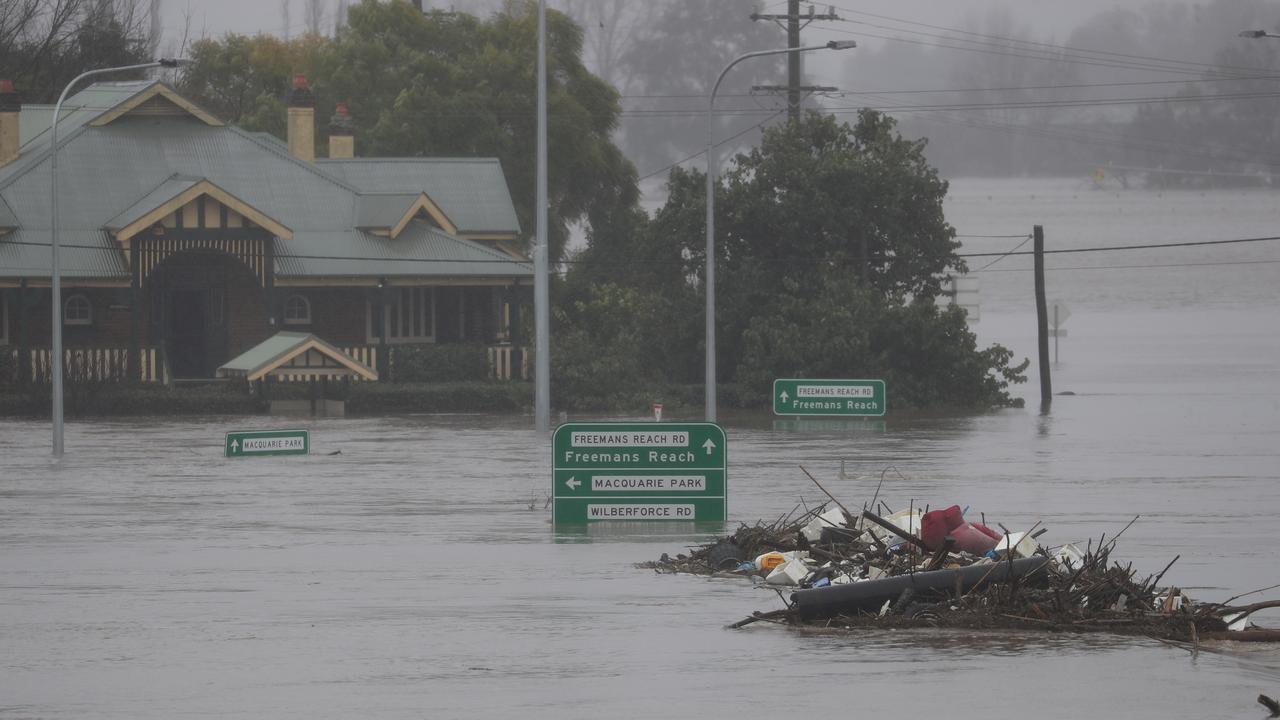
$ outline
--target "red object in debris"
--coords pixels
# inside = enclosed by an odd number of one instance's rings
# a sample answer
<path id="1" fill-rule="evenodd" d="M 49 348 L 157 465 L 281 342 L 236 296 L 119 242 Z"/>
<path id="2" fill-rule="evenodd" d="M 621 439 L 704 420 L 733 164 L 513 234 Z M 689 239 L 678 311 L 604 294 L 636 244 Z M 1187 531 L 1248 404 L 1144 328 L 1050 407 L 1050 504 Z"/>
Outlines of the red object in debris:
<path id="1" fill-rule="evenodd" d="M 300 73 L 295 73 L 292 80 L 292 84 L 295 89 L 307 89 L 308 87 L 307 81 L 304 74 Z"/>
<path id="2" fill-rule="evenodd" d="M 11 80 L 5 79 L 0 79 L 0 93 L 8 94 L 14 92 L 14 88 Z"/>
<path id="3" fill-rule="evenodd" d="M 928 512 L 923 515 L 921 523 L 921 538 L 930 550 L 937 550 L 943 546 L 945 536 L 965 523 L 959 505 L 954 505 L 948 508 Z"/>
<path id="4" fill-rule="evenodd" d="M 965 523 L 948 533 L 955 539 L 954 549 L 977 555 L 983 555 L 996 547 L 1002 537 L 980 524 Z"/>
<path id="5" fill-rule="evenodd" d="M 955 541 L 954 549 L 979 555 L 983 554 L 995 548 L 1002 536 L 981 524 L 965 522 L 959 505 L 954 505 L 944 509 L 931 511 L 924 514 L 921 523 L 921 538 L 930 550 L 937 550 L 943 547 L 946 536 L 950 535 Z"/>

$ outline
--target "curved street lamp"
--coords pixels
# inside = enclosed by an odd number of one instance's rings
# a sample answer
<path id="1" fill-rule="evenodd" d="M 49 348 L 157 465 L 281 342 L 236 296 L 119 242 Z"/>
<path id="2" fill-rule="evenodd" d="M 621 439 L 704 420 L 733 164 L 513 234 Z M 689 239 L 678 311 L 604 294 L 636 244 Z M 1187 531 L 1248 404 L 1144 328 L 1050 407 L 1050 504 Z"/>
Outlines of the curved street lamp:
<path id="1" fill-rule="evenodd" d="M 1251 38 L 1280 38 L 1280 34 L 1270 32 L 1263 30 L 1246 30 L 1238 33 L 1238 37 Z"/>
<path id="2" fill-rule="evenodd" d="M 714 131 L 714 100 L 720 84 L 730 69 L 740 62 L 750 58 L 778 54 L 799 53 L 823 49 L 842 50 L 856 47 L 856 42 L 850 41 L 832 41 L 822 45 L 783 48 L 745 53 L 729 62 L 720 73 L 709 96 L 707 111 L 707 135 L 706 210 L 706 291 L 705 368 L 705 414 L 707 423 L 716 421 L 715 286 L 714 221 L 714 192 L 718 171 L 718 161 L 715 154 Z"/>
<path id="3" fill-rule="evenodd" d="M 52 342 L 50 363 L 52 386 L 52 422 L 53 428 L 52 453 L 55 458 L 62 457 L 64 450 L 62 317 L 57 202 L 58 193 L 57 172 L 58 147 L 57 136 L 57 125 L 61 107 L 69 92 L 77 83 L 86 78 L 104 74 L 159 67 L 173 68 L 188 63 L 188 59 L 169 59 L 165 58 L 146 63 L 90 70 L 75 77 L 65 86 L 55 106 L 50 128 L 51 182 L 51 223 L 50 228 L 51 250 L 51 325 Z"/>

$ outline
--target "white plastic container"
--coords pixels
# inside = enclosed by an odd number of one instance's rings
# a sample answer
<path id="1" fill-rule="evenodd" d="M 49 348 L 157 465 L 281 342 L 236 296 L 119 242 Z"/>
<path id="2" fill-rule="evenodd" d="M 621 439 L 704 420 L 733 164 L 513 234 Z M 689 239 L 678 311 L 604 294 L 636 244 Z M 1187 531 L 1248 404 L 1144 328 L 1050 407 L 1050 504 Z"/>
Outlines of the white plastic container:
<path id="1" fill-rule="evenodd" d="M 824 529 L 830 527 L 846 528 L 844 512 L 837 506 L 822 513 L 810 521 L 801 531 L 808 541 L 815 542 L 820 540 Z"/>
<path id="2" fill-rule="evenodd" d="M 810 572 L 809 568 L 801 558 L 793 558 L 773 570 L 766 578 L 766 583 L 777 585 L 798 585 Z"/>
<path id="3" fill-rule="evenodd" d="M 1006 535 L 996 544 L 995 552 L 1003 555 L 1011 549 L 1016 557 L 1031 557 L 1041 545 L 1027 533 L 1017 532 Z"/>

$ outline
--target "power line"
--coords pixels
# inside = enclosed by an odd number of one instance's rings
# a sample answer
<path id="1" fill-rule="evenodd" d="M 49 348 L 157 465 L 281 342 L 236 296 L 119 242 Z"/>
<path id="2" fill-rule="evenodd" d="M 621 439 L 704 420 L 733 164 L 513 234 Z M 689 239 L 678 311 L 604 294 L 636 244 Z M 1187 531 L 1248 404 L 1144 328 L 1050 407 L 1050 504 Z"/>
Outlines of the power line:
<path id="1" fill-rule="evenodd" d="M 998 47 L 1004 47 L 1022 45 L 1031 46 L 1033 51 L 1042 52 L 1068 53 L 1086 57 L 1097 56 L 1112 57 L 1127 61 L 1135 61 L 1173 66 L 1186 66 L 1189 70 L 1198 68 L 1202 71 L 1219 73 L 1223 70 L 1237 70 L 1245 72 L 1259 72 L 1259 69 L 1239 66 L 1218 65 L 1189 61 L 1099 50 L 1093 50 L 989 34 L 930 24 L 836 6 L 833 7 L 852 14 L 884 20 L 901 24 L 921 27 L 980 38 L 983 41 L 971 41 L 902 28 L 897 28 L 874 25 L 869 23 L 859 23 L 885 30 L 909 33 L 955 41 L 968 42 Z M 1141 69 L 1135 65 L 1134 69 Z"/>
<path id="2" fill-rule="evenodd" d="M 1280 240 L 1280 235 L 1246 238 L 1138 244 L 1117 246 L 1098 246 L 1079 248 L 1066 248 L 1045 250 L 1044 254 L 1070 254 L 1158 249 L 1254 243 Z M 277 253 L 275 259 L 310 259 L 315 260 L 427 263 L 528 264 L 514 259 L 442 259 L 364 256 L 317 255 L 296 253 Z M 830 258 L 769 258 L 763 262 L 775 264 L 829 264 L 835 261 Z M 1032 255 L 1035 251 L 1008 251 L 1004 252 L 958 253 L 955 258 L 1003 257 Z M 114 253 L 120 253 L 120 248 L 91 245 L 60 243 L 61 248 L 83 249 Z M 0 246 L 11 245 L 50 247 L 50 243 L 42 242 L 6 240 L 0 242 Z M 632 261 L 624 264 L 657 265 L 684 265 L 684 261 Z M 560 262 L 566 264 L 591 264 L 592 261 L 566 259 Z M 208 248 L 195 248 L 186 252 L 219 252 Z M 860 262 L 862 258 L 847 258 L 848 262 Z"/>

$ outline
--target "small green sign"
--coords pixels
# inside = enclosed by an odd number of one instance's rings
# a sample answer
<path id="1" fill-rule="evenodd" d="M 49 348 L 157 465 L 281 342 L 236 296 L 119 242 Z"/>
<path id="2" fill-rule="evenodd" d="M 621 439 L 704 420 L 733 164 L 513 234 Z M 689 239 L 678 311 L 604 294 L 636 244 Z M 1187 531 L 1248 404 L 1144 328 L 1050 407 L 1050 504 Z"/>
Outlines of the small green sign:
<path id="1" fill-rule="evenodd" d="M 224 450 L 226 457 L 264 456 L 269 455 L 304 455 L 309 453 L 309 431 L 304 429 L 295 430 L 241 431 L 226 432 Z"/>
<path id="2" fill-rule="evenodd" d="M 843 380 L 829 379 L 775 379 L 773 390 L 773 406 L 776 415 L 845 416 L 884 416 L 886 409 L 885 381 L 860 379 Z"/>
<path id="3" fill-rule="evenodd" d="M 727 481 L 726 439 L 723 429 L 712 423 L 569 423 L 556 429 L 553 439 L 553 523 L 574 524 L 605 520 L 724 521 L 726 513 Z"/>

